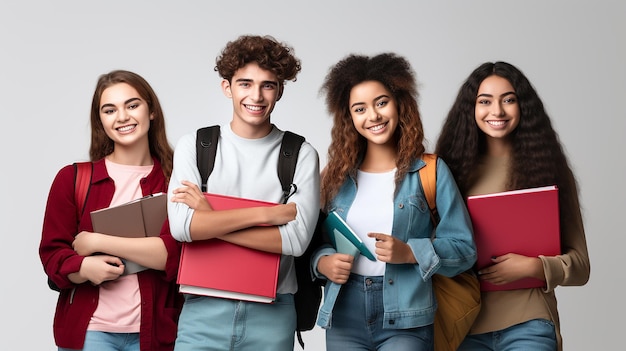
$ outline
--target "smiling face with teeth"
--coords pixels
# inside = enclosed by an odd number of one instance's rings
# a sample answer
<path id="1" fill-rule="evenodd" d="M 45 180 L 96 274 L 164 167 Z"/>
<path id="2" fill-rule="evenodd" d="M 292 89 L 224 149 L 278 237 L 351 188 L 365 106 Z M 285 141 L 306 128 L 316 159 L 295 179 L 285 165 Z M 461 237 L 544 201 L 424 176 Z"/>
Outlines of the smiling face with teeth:
<path id="1" fill-rule="evenodd" d="M 262 68 L 255 62 L 251 62 L 236 71 L 230 81 L 225 79 L 222 82 L 222 89 L 224 94 L 228 97 L 232 99 L 233 107 L 233 118 L 231 124 L 232 131 L 241 137 L 250 138 L 259 138 L 267 135 L 271 130 L 270 116 L 276 103 L 281 98 L 281 88 L 276 75 L 272 72 Z"/>
<path id="2" fill-rule="evenodd" d="M 101 93 L 99 112 L 101 121 L 106 134 L 114 142 L 115 146 L 114 150 L 120 147 L 127 148 L 143 148 L 148 149 L 148 132 L 150 128 L 150 122 L 153 118 L 147 103 L 141 96 L 134 87 L 126 83 L 118 83 L 107 88 Z"/>
<path id="3" fill-rule="evenodd" d="M 486 134 L 488 142 L 499 141 L 505 141 L 509 135 L 513 132 L 519 123 L 520 117 L 520 110 L 516 93 L 510 82 L 505 78 L 495 75 L 491 75 L 482 81 L 478 90 L 475 106 L 475 119 L 478 127 Z"/>
<path id="4" fill-rule="evenodd" d="M 366 138 L 369 146 L 380 145 L 392 146 L 395 148 L 396 143 L 393 138 L 398 122 L 398 111 L 397 104 L 391 92 L 381 83 L 377 81 L 366 81 L 352 87 L 350 92 L 349 103 L 350 112 L 354 126 L 360 135 Z"/>

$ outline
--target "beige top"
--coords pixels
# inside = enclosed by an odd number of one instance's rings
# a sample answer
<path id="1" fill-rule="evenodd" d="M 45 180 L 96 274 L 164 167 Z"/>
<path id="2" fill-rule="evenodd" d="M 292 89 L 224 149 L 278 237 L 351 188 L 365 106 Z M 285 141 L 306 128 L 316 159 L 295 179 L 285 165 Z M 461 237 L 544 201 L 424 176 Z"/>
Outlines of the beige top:
<path id="1" fill-rule="evenodd" d="M 561 235 L 562 255 L 549 257 L 540 256 L 546 277 L 547 286 L 545 290 L 541 288 L 486 292 L 481 293 L 482 304 L 480 313 L 469 334 L 478 334 L 500 330 L 529 320 L 538 318 L 550 320 L 554 323 L 558 342 L 558 350 L 562 350 L 562 342 L 557 305 L 554 289 L 559 285 L 584 285 L 589 278 L 590 266 L 582 218 L 578 202 L 577 196 L 573 196 L 572 204 L 567 205 L 561 204 Z M 470 190 L 467 195 L 476 195 L 506 191 L 507 172 L 509 161 L 507 157 L 486 157 L 479 166 L 482 176 Z"/>

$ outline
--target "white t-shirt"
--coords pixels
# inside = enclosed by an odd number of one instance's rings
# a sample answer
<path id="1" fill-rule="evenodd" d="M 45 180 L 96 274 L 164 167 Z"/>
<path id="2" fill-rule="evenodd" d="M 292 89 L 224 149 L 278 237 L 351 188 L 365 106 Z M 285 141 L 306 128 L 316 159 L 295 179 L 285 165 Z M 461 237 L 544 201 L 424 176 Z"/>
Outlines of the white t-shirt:
<path id="1" fill-rule="evenodd" d="M 359 170 L 357 174 L 357 192 L 346 218 L 348 224 L 363 241 L 371 252 L 375 253 L 375 239 L 368 237 L 367 234 L 371 232 L 381 233 L 391 235 L 393 224 L 393 216 L 394 206 L 393 199 L 395 187 L 395 178 L 396 169 L 391 171 L 382 173 L 374 173 L 364 172 Z M 355 261 L 351 272 L 366 276 L 380 276 L 384 275 L 385 267 L 385 263 L 380 261 L 371 261 L 362 255 L 359 255 Z"/>

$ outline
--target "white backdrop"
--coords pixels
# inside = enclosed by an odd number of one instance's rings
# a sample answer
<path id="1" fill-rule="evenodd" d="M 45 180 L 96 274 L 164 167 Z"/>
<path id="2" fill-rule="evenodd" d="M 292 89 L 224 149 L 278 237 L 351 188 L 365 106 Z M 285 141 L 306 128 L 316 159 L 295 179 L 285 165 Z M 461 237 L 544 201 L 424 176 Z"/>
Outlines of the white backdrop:
<path id="1" fill-rule="evenodd" d="M 216 55 L 226 43 L 241 34 L 269 34 L 292 45 L 304 68 L 295 83 L 290 82 L 272 117 L 281 128 L 301 133 L 317 148 L 324 166 L 331 122 L 318 90 L 329 67 L 348 53 L 374 54 L 391 50 L 407 57 L 414 66 L 420 85 L 420 106 L 431 151 L 443 119 L 463 79 L 483 61 L 506 60 L 523 69 L 542 97 L 578 176 L 592 267 L 591 281 L 584 287 L 561 287 L 557 290 L 566 350 L 606 350 L 618 348 L 622 330 L 618 323 L 626 313 L 620 273 L 624 243 L 624 131 L 626 126 L 623 102 L 626 95 L 626 4 L 622 1 L 466 1 L 436 1 L 414 0 L 383 1 L 358 0 L 301 2 L 267 0 L 226 2 L 178 1 L 59 1 L 27 0 L 0 3 L 0 95 L 2 172 L 0 184 L 3 201 L 0 221 L 4 239 L 0 261 L 3 270 L 0 308 L 3 327 L 0 331 L 1 349 L 55 350 L 51 327 L 57 293 L 48 290 L 37 252 L 46 198 L 53 177 L 63 165 L 88 158 L 89 136 L 88 116 L 91 97 L 98 75 L 114 69 L 129 69 L 143 75 L 155 89 L 164 107 L 171 144 L 197 127 L 229 120 L 231 104 L 219 91 L 219 78 L 213 70 Z M 305 334 L 308 350 L 324 350 L 323 330 L 318 328 Z"/>

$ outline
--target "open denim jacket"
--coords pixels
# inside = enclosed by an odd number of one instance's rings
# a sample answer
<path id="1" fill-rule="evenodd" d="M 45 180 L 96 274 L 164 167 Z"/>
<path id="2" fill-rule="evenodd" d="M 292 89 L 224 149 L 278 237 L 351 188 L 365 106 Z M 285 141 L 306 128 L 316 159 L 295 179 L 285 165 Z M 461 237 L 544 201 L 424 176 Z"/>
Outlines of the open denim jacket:
<path id="1" fill-rule="evenodd" d="M 384 328 L 403 329 L 433 324 L 437 304 L 433 291 L 430 278 L 436 273 L 446 276 L 453 276 L 471 268 L 476 261 L 476 248 L 473 240 L 472 225 L 464 201 L 446 164 L 441 158 L 437 161 L 437 192 L 436 201 L 440 222 L 436 229 L 436 239 L 431 239 L 433 227 L 427 202 L 423 193 L 418 170 L 425 165 L 421 159 L 416 159 L 402 182 L 394 198 L 394 215 L 391 235 L 407 243 L 411 248 L 418 264 L 386 264 L 384 276 L 383 300 L 384 308 Z M 328 211 L 334 210 L 345 219 L 355 197 L 357 189 L 356 179 L 351 176 L 346 179 L 337 195 L 327 206 Z M 325 329 L 331 327 L 332 311 L 342 285 L 328 281 L 325 287 L 324 300 L 318 316 L 317 324 Z M 335 249 L 327 245 L 315 251 L 312 260 L 313 273 L 318 277 L 326 278 L 317 271 L 317 264 L 320 257 L 335 253 Z"/>

